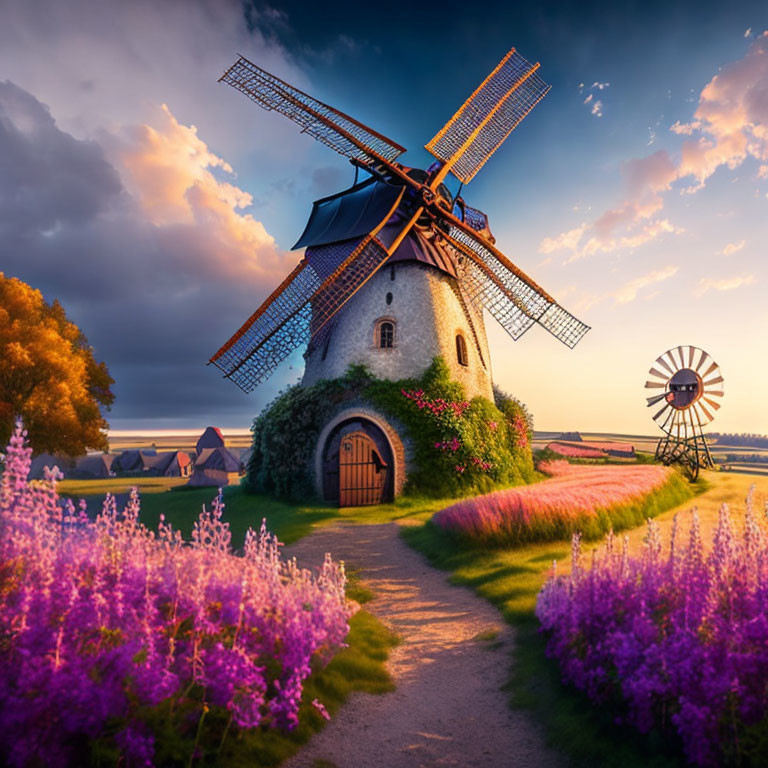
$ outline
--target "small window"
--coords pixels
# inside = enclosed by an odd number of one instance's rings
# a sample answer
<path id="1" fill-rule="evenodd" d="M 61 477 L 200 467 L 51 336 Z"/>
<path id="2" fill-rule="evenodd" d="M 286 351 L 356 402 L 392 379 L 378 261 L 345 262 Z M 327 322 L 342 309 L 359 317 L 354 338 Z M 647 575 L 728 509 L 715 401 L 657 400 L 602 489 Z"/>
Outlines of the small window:
<path id="1" fill-rule="evenodd" d="M 386 303 L 387 305 L 391 305 L 393 299 L 393 295 L 390 291 L 386 295 Z"/>
<path id="2" fill-rule="evenodd" d="M 379 324 L 379 348 L 394 348 L 394 323 L 386 321 Z"/>
<path id="3" fill-rule="evenodd" d="M 457 358 L 460 365 L 464 366 L 468 366 L 469 363 L 468 358 L 466 342 L 464 336 L 461 334 L 457 334 L 456 339 L 456 346 Z"/>
<path id="4" fill-rule="evenodd" d="M 393 265 L 391 265 L 390 270 L 390 277 L 391 281 L 394 281 L 395 279 L 395 266 Z"/>

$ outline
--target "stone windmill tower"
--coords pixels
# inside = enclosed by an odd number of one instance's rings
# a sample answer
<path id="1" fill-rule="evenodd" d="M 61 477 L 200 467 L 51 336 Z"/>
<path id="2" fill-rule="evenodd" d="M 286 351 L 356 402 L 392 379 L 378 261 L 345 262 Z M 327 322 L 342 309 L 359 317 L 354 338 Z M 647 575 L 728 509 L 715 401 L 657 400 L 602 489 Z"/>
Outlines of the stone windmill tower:
<path id="1" fill-rule="evenodd" d="M 532 65 L 512 49 L 426 147 L 437 159 L 426 171 L 396 162 L 406 149 L 350 117 L 318 101 L 240 57 L 221 79 L 266 109 L 277 110 L 300 125 L 302 130 L 346 157 L 367 177 L 347 190 L 315 202 L 307 225 L 295 248 L 306 248 L 303 260 L 210 361 L 247 392 L 263 382 L 292 351 L 307 344 L 304 385 L 343 375 L 350 364 L 363 363 L 378 377 L 394 380 L 419 376 L 439 354 L 469 395 L 492 398 L 491 368 L 482 310 L 486 310 L 516 340 L 536 322 L 571 348 L 590 329 L 563 308 L 496 248 L 484 213 L 467 205 L 459 194 L 452 195 L 444 182 L 449 171 L 464 185 L 470 181 L 498 147 L 550 89 L 537 75 L 538 64 Z M 408 459 L 407 439 L 387 418 L 362 405 L 334 415 L 318 439 L 315 466 L 318 490 L 341 503 L 374 503 L 396 493 L 404 484 Z"/>

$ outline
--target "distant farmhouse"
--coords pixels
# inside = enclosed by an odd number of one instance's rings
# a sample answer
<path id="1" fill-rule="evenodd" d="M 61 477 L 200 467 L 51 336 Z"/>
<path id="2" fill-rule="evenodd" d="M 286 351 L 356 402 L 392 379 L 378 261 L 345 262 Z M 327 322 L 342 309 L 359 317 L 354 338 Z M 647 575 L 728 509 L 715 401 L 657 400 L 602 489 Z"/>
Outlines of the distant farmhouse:
<path id="1" fill-rule="evenodd" d="M 191 475 L 192 469 L 192 459 L 186 452 L 176 451 L 158 452 L 154 450 L 138 450 L 134 449 L 124 451 L 116 458 L 113 464 L 113 470 L 116 475 L 127 476 L 149 475 L 154 476 L 177 477 L 187 477 Z"/>
<path id="2" fill-rule="evenodd" d="M 46 467 L 57 467 L 66 478 L 101 479 L 112 477 L 188 477 L 190 486 L 223 486 L 239 482 L 249 450 L 241 452 L 227 449 L 221 431 L 215 427 L 207 427 L 197 441 L 194 457 L 184 451 L 167 451 L 159 452 L 153 447 L 126 450 L 118 453 L 89 454 L 75 459 L 43 453 L 33 459 L 30 471 L 30 479 L 44 479 Z"/>
<path id="3" fill-rule="evenodd" d="M 29 479 L 43 479 L 45 475 L 45 467 L 52 468 L 56 467 L 65 477 L 70 475 L 74 465 L 74 460 L 67 457 L 58 456 L 47 453 L 42 453 L 31 460 Z"/>
<path id="4" fill-rule="evenodd" d="M 237 483 L 243 472 L 243 465 L 240 459 L 225 447 L 224 439 L 219 429 L 214 427 L 208 427 L 197 441 L 193 473 L 188 483 L 191 486 L 211 486 L 222 487 L 232 483 Z"/>

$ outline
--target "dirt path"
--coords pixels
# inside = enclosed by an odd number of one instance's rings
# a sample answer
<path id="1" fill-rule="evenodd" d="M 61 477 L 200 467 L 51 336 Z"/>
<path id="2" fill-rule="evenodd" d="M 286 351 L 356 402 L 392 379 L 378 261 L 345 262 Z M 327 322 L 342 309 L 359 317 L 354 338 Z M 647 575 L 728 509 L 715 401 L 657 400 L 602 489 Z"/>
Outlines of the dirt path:
<path id="1" fill-rule="evenodd" d="M 509 709 L 507 696 L 500 688 L 508 679 L 513 633 L 496 610 L 468 589 L 449 585 L 446 574 L 433 569 L 400 539 L 396 524 L 378 525 L 338 525 L 318 530 L 285 550 L 307 568 L 319 565 L 325 552 L 362 570 L 361 576 L 373 589 L 377 598 L 365 606 L 401 636 L 403 642 L 392 650 L 388 666 L 397 686 L 394 692 L 382 695 L 356 693 L 321 733 L 315 735 L 309 744 L 285 764 L 287 768 L 312 768 L 317 760 L 325 760 L 341 768 L 403 768 L 477 766 L 485 768 L 565 765 L 565 761 L 545 746 L 541 733 L 526 713 Z M 477 637 L 479 633 L 498 630 L 498 648 Z"/>

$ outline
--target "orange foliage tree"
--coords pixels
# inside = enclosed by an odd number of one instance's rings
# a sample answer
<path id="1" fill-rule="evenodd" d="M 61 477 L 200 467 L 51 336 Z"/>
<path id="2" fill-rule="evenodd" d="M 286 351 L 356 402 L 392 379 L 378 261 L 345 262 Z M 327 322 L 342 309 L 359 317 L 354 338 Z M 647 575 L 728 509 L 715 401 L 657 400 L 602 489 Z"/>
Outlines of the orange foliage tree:
<path id="1" fill-rule="evenodd" d="M 86 338 L 77 326 L 68 320 L 63 308 L 57 301 L 47 305 L 41 293 L 20 280 L 7 277 L 0 271 L 0 445 L 7 445 L 16 415 L 23 417 L 34 453 L 49 452 L 75 456 L 85 453 L 87 449 L 107 450 L 107 422 L 102 414 L 102 406 L 108 410 L 115 399 L 110 387 L 114 383 L 105 364 L 96 360 Z"/>

